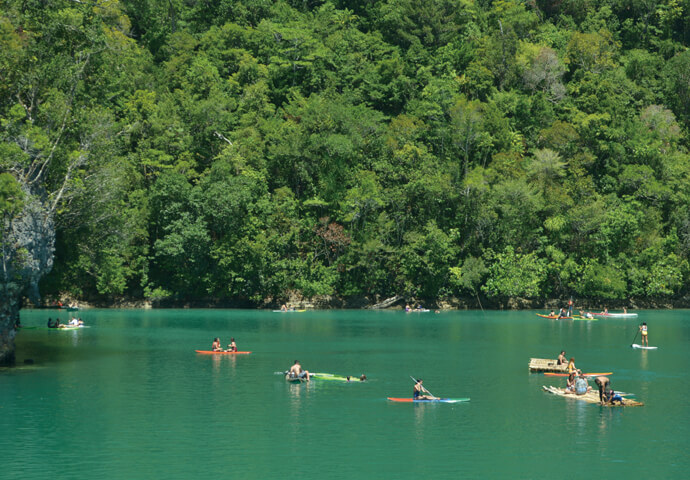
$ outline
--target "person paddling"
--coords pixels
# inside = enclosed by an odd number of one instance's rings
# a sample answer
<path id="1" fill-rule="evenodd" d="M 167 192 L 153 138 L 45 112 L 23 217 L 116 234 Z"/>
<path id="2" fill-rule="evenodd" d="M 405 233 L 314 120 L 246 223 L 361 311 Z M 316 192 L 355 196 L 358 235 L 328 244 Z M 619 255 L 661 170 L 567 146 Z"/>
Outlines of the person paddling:
<path id="1" fill-rule="evenodd" d="M 291 378 L 295 378 L 306 379 L 308 382 L 310 379 L 310 374 L 308 370 L 303 370 L 298 360 L 295 360 L 293 365 L 290 369 L 287 375 Z"/>
<path id="2" fill-rule="evenodd" d="M 424 380 L 420 379 L 416 379 L 416 382 L 414 386 L 413 395 L 413 400 L 430 400 L 438 398 L 432 395 L 431 395 L 429 391 L 424 388 L 422 384 Z M 424 392 L 429 393 L 429 395 L 424 395 Z"/>
<path id="3" fill-rule="evenodd" d="M 639 330 L 641 333 L 641 341 L 643 346 L 647 346 L 648 348 L 648 331 L 646 322 L 644 322 L 639 326 Z"/>

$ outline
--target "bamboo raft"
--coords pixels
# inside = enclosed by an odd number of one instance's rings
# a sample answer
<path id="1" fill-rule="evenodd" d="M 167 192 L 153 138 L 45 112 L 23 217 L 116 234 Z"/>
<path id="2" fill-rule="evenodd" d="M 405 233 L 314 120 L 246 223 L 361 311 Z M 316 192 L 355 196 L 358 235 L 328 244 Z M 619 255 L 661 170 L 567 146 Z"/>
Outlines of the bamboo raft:
<path id="1" fill-rule="evenodd" d="M 542 372 L 563 373 L 567 372 L 567 365 L 557 365 L 557 359 L 549 359 L 531 358 L 528 366 L 530 372 Z"/>
<path id="2" fill-rule="evenodd" d="M 551 386 L 543 386 L 543 391 L 566 398 L 571 398 L 593 404 L 600 404 L 599 395 L 598 390 L 594 389 L 583 395 L 579 395 L 571 393 L 566 395 L 565 389 Z M 643 406 L 644 403 L 633 400 L 627 398 L 623 398 L 623 404 L 606 404 L 601 406 Z"/>

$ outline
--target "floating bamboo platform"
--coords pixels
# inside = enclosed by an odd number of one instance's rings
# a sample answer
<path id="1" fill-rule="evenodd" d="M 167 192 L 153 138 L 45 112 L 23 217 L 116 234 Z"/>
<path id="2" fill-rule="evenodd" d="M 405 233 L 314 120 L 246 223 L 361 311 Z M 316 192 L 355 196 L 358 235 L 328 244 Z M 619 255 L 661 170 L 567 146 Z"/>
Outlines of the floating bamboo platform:
<path id="1" fill-rule="evenodd" d="M 543 386 L 543 391 L 566 398 L 571 398 L 593 404 L 600 404 L 598 389 L 594 389 L 583 395 L 579 395 L 571 393 L 567 394 L 565 393 L 565 389 L 551 386 Z M 602 406 L 609 406 L 607 407 L 616 406 L 643 406 L 644 403 L 633 400 L 627 398 L 623 398 L 623 404 L 606 404 Z"/>
<path id="2" fill-rule="evenodd" d="M 563 373 L 567 372 L 567 365 L 557 365 L 557 359 L 549 359 L 531 358 L 528 366 L 530 372 L 544 372 Z"/>

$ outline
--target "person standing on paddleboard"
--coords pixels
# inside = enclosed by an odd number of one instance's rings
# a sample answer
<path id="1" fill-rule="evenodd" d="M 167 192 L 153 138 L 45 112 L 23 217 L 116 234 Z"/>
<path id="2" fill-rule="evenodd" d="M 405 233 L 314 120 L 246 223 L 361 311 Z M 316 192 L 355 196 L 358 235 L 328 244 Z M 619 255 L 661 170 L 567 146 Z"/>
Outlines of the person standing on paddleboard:
<path id="1" fill-rule="evenodd" d="M 646 322 L 644 322 L 639 326 L 639 330 L 641 333 L 641 341 L 643 346 L 647 346 L 648 348 L 648 331 Z"/>

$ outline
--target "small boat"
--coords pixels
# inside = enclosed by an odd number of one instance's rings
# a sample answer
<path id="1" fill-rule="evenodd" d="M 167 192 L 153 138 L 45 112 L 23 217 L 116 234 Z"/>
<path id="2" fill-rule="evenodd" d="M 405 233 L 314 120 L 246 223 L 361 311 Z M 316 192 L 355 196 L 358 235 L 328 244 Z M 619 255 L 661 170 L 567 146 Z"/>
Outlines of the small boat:
<path id="1" fill-rule="evenodd" d="M 470 401 L 470 398 L 447 398 L 425 399 L 402 398 L 390 397 L 386 397 L 390 401 L 404 403 L 455 403 L 466 402 Z"/>
<path id="2" fill-rule="evenodd" d="M 229 355 L 246 354 L 250 354 L 253 352 L 249 351 L 213 351 L 195 350 L 195 352 L 201 354 L 222 355 Z"/>
<path id="3" fill-rule="evenodd" d="M 419 309 L 414 309 L 406 310 L 406 313 L 424 313 L 432 311 L 429 309 L 417 308 Z"/>
<path id="4" fill-rule="evenodd" d="M 306 309 L 298 309 L 300 310 L 293 309 L 290 309 L 286 310 L 272 310 L 272 312 L 277 313 L 302 313 L 306 311 Z"/>
<path id="5" fill-rule="evenodd" d="M 542 389 L 547 392 L 564 398 L 571 398 L 593 404 L 600 404 L 599 393 L 596 389 L 590 391 L 583 395 L 579 395 L 572 393 L 565 393 L 565 389 L 551 386 L 542 386 Z M 624 397 L 621 404 L 606 404 L 601 406 L 613 407 L 616 406 L 643 406 L 644 403 L 629 399 Z"/>
<path id="6" fill-rule="evenodd" d="M 574 317 L 571 316 L 561 317 L 557 315 L 551 315 L 537 314 L 537 316 L 539 316 L 543 318 L 553 319 L 566 320 L 572 320 Z"/>
<path id="7" fill-rule="evenodd" d="M 286 374 L 285 376 L 285 380 L 289 383 L 302 383 L 310 381 L 308 380 L 304 377 L 295 376 L 295 375 Z"/>
<path id="8" fill-rule="evenodd" d="M 611 375 L 614 373 L 612 372 L 604 372 L 602 373 L 584 373 L 584 376 L 602 376 Z M 546 376 L 553 376 L 566 377 L 570 375 L 567 373 L 554 373 L 548 372 L 543 374 Z"/>
<path id="9" fill-rule="evenodd" d="M 637 344 L 632 344 L 631 347 L 636 349 L 640 349 L 651 350 L 658 349 L 658 347 L 654 346 L 644 346 Z"/>

